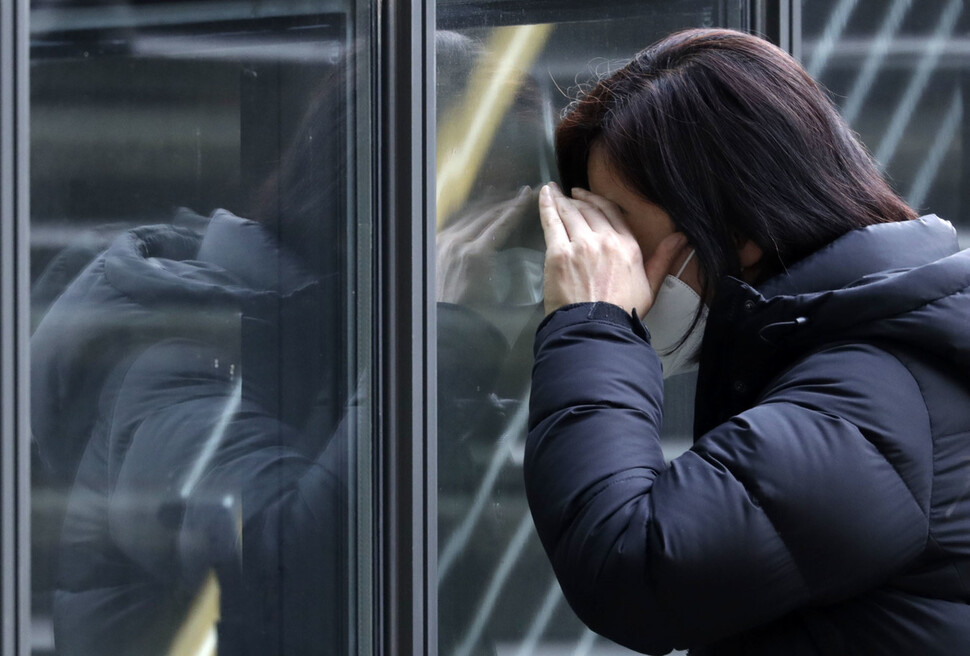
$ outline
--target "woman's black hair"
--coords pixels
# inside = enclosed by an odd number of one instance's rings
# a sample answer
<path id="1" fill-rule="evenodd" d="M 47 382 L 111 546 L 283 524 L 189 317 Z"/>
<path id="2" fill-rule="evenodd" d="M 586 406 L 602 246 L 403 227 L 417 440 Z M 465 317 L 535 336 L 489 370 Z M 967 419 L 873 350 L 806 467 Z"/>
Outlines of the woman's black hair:
<path id="1" fill-rule="evenodd" d="M 294 81 L 314 80 L 314 87 L 303 91 L 307 107 L 281 156 L 278 164 L 255 190 L 252 205 L 244 215 L 261 223 L 287 251 L 296 254 L 304 266 L 321 275 L 345 271 L 348 183 L 347 61 L 342 57 L 331 63 L 313 63 L 293 73 Z"/>
<path id="2" fill-rule="evenodd" d="M 892 190 L 822 88 L 787 53 L 759 37 L 729 30 L 699 29 L 675 33 L 639 53 L 629 64 L 601 81 L 570 106 L 556 133 L 557 160 L 564 189 L 588 186 L 587 166 L 591 147 L 599 142 L 614 173 L 632 190 L 664 209 L 696 250 L 701 268 L 704 295 L 707 299 L 721 276 L 741 274 L 737 248 L 743 239 L 752 239 L 764 252 L 758 271 L 759 281 L 772 276 L 849 231 L 872 224 L 912 219 L 917 214 Z"/>

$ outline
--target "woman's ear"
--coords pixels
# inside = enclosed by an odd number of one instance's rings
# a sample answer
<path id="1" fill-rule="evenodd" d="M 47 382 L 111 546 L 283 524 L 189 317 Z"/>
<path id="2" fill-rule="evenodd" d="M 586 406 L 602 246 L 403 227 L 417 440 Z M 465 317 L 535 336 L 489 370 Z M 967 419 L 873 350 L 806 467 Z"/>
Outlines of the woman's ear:
<path id="1" fill-rule="evenodd" d="M 756 267 L 761 261 L 763 254 L 762 250 L 752 239 L 741 239 L 738 243 L 738 257 L 742 270 L 750 269 Z"/>
<path id="2" fill-rule="evenodd" d="M 763 254 L 762 249 L 751 239 L 742 238 L 738 240 L 738 257 L 741 269 L 741 279 L 750 284 L 754 284 L 760 276 L 761 271 L 760 264 Z"/>

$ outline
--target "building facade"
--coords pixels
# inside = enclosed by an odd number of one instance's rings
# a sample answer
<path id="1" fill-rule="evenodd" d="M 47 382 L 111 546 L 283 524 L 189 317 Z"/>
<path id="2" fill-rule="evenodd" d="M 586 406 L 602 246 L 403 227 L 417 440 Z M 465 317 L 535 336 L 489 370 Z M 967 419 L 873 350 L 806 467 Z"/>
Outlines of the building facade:
<path id="1" fill-rule="evenodd" d="M 85 654 L 106 641 L 163 654 L 249 653 L 232 640 L 266 640 L 263 653 L 569 655 L 629 653 L 584 628 L 567 608 L 531 525 L 521 472 L 534 330 L 542 317 L 542 244 L 533 190 L 557 176 L 552 139 L 558 116 L 581 90 L 669 31 L 717 25 L 762 34 L 795 55 L 828 90 L 901 195 L 918 210 L 948 218 L 964 236 L 970 231 L 970 165 L 963 160 L 970 86 L 970 10 L 962 0 L 525 0 L 237 0 L 11 0 L 0 5 L 0 535 L 2 654 Z M 672 458 L 690 446 L 693 377 L 668 380 L 663 445 Z"/>

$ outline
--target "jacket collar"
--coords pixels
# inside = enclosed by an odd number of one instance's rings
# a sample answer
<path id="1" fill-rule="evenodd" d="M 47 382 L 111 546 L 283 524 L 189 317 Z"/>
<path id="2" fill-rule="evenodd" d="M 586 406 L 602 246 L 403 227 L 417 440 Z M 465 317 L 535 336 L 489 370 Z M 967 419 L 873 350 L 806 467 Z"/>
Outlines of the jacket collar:
<path id="1" fill-rule="evenodd" d="M 803 355 L 836 339 L 896 339 L 892 332 L 894 323 L 882 318 L 904 315 L 931 302 L 959 292 L 966 283 L 969 256 L 957 255 L 958 246 L 954 227 L 934 215 L 911 221 L 876 225 L 850 232 L 789 268 L 787 272 L 760 285 L 758 289 L 730 276 L 720 282 L 710 310 L 701 352 L 695 407 L 694 433 L 696 438 L 723 421 L 753 405 L 765 386 L 782 370 Z"/>
<path id="2" fill-rule="evenodd" d="M 912 221 L 878 224 L 852 231 L 793 265 L 785 272 L 774 277 L 759 286 L 758 291 L 766 298 L 782 295 L 792 296 L 841 289 L 873 273 L 910 268 L 938 260 L 956 252 L 958 248 L 956 232 L 950 223 L 934 215 L 928 215 Z"/>
<path id="3" fill-rule="evenodd" d="M 226 270 L 238 278 L 249 288 L 259 291 L 274 291 L 284 297 L 312 282 L 312 277 L 293 256 L 275 241 L 262 225 L 236 216 L 223 208 L 213 214 L 200 245 L 197 258 Z"/>

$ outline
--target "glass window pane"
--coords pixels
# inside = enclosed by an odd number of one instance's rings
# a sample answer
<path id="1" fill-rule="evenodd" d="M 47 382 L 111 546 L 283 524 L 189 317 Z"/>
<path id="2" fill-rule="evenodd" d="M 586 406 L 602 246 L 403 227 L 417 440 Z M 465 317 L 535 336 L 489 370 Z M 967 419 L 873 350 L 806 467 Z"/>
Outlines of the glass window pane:
<path id="1" fill-rule="evenodd" d="M 439 310 L 438 372 L 439 512 L 439 653 L 448 656 L 527 654 L 615 654 L 630 653 L 583 628 L 567 606 L 534 531 L 523 491 L 522 470 L 534 333 L 542 317 L 543 236 L 538 221 L 535 192 L 541 184 L 557 178 L 552 140 L 558 117 L 577 91 L 668 32 L 692 26 L 745 27 L 745 2 L 677 1 L 650 3 L 532 3 L 518 4 L 439 0 L 437 43 L 437 274 Z M 690 444 L 694 374 L 667 380 L 664 446 L 672 457 Z"/>
<path id="2" fill-rule="evenodd" d="M 370 269 L 369 145 L 370 123 L 368 40 L 369 5 L 341 2 L 39 2 L 31 13 L 31 180 L 33 513 L 33 654 L 277 654 L 356 653 L 358 545 L 372 539 L 357 518 L 369 513 L 369 409 L 370 281 L 359 274 Z"/>
<path id="3" fill-rule="evenodd" d="M 804 0 L 802 15 L 803 62 L 809 72 L 828 88 L 847 120 L 889 176 L 896 190 L 920 213 L 932 212 L 955 223 L 965 244 L 970 243 L 970 201 L 964 146 L 968 138 L 966 106 L 970 66 L 965 54 L 970 27 L 970 13 L 962 0 L 881 0 L 861 3 L 854 0 Z"/>

